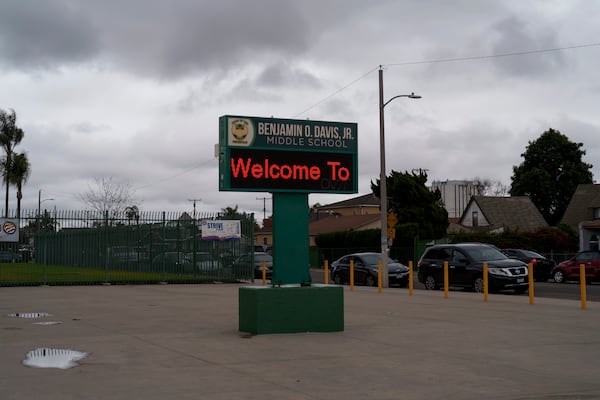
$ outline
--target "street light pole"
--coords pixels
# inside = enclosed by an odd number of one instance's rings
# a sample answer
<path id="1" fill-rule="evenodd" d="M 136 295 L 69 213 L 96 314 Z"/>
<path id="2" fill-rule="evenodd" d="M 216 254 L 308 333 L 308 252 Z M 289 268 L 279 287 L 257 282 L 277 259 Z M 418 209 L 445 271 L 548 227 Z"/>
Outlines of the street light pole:
<path id="1" fill-rule="evenodd" d="M 38 217 L 37 224 L 37 231 L 40 232 L 41 230 L 41 204 L 46 201 L 52 201 L 55 199 L 53 198 L 47 198 L 42 200 L 41 197 L 41 188 L 38 193 L 38 202 L 37 219 Z"/>
<path id="2" fill-rule="evenodd" d="M 381 65 L 379 71 L 379 108 L 380 130 L 380 197 L 381 219 L 381 241 L 382 273 L 382 287 L 386 288 L 389 287 L 388 266 L 388 245 L 387 226 L 388 212 L 387 189 L 387 182 L 385 158 L 385 140 L 384 117 L 384 107 L 393 100 L 400 97 L 405 97 L 413 99 L 418 99 L 422 96 L 415 95 L 414 92 L 408 95 L 398 95 L 391 98 L 386 102 L 384 102 L 383 85 L 383 70 Z"/>

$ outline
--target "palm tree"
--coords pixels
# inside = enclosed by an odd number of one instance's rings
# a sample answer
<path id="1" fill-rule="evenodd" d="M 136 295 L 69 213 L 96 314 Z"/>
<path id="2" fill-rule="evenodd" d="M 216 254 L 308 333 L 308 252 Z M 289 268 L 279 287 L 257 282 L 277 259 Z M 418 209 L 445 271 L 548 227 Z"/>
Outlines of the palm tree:
<path id="1" fill-rule="evenodd" d="M 5 207 L 5 217 L 8 217 L 9 187 L 11 166 L 13 159 L 14 147 L 22 141 L 24 134 L 23 130 L 16 126 L 16 114 L 14 110 L 8 112 L 4 110 L 0 109 L 0 146 L 5 150 L 5 157 L 3 158 L 1 167 L 3 172 L 4 182 L 6 186 Z"/>
<path id="2" fill-rule="evenodd" d="M 240 215 L 240 213 L 238 211 L 238 205 L 237 205 L 233 208 L 229 206 L 221 209 L 221 215 L 225 217 L 235 217 Z"/>
<path id="3" fill-rule="evenodd" d="M 20 217 L 21 206 L 22 192 L 22 185 L 28 180 L 31 170 L 29 161 L 26 153 L 15 153 L 9 170 L 8 179 L 9 183 L 15 185 L 17 188 L 17 219 L 21 218 Z"/>

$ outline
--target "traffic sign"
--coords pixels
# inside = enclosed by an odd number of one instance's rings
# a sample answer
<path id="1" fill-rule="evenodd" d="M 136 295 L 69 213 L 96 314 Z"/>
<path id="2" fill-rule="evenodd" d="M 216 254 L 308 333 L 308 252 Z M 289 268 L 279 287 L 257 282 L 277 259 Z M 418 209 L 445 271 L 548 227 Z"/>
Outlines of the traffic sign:
<path id="1" fill-rule="evenodd" d="M 387 231 L 387 235 L 388 239 L 393 239 L 395 238 L 395 234 L 396 230 L 393 228 L 388 228 Z"/>
<path id="2" fill-rule="evenodd" d="M 398 220 L 398 219 L 394 213 L 389 213 L 387 217 L 387 223 L 389 228 L 392 228 L 397 224 Z"/>

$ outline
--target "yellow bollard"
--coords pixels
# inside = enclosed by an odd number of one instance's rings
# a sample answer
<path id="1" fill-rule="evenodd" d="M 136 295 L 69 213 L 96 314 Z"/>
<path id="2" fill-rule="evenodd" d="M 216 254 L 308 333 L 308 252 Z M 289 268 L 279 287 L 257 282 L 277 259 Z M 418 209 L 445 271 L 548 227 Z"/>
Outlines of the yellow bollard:
<path id="1" fill-rule="evenodd" d="M 408 264 L 409 270 L 409 295 L 412 296 L 413 294 L 414 287 L 413 278 L 413 261 L 409 261 L 409 266 Z"/>
<path id="2" fill-rule="evenodd" d="M 444 298 L 448 298 L 449 285 L 449 281 L 448 262 L 446 261 L 445 260 L 443 265 L 444 283 Z"/>
<path id="3" fill-rule="evenodd" d="M 324 284 L 327 285 L 328 285 L 328 260 L 325 260 L 324 263 Z"/>
<path id="4" fill-rule="evenodd" d="M 265 285 L 266 283 L 266 262 L 264 259 L 262 262 L 262 284 Z"/>
<path id="5" fill-rule="evenodd" d="M 483 275 L 484 295 L 484 302 L 488 301 L 489 286 L 488 271 L 488 263 L 484 261 L 483 268 Z"/>
<path id="6" fill-rule="evenodd" d="M 528 270 L 529 298 L 529 304 L 534 304 L 534 273 L 533 269 L 534 267 L 532 263 L 528 263 Z"/>
<path id="7" fill-rule="evenodd" d="M 378 261 L 378 292 L 381 293 L 382 291 L 382 265 L 381 261 Z"/>
<path id="8" fill-rule="evenodd" d="M 581 309 L 584 310 L 586 309 L 586 281 L 585 268 L 584 264 L 580 264 L 580 278 L 581 298 Z"/>
<path id="9" fill-rule="evenodd" d="M 353 290 L 354 288 L 354 260 L 351 260 L 350 263 L 350 290 Z"/>

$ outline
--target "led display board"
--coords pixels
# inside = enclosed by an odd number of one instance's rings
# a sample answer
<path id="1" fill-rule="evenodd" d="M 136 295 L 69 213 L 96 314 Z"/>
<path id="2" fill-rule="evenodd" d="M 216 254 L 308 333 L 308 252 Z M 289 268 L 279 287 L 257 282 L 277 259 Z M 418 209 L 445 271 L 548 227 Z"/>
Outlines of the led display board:
<path id="1" fill-rule="evenodd" d="M 226 191 L 296 192 L 358 193 L 357 138 L 357 125 L 352 123 L 232 116 L 221 116 L 219 121 L 220 133 L 218 150 L 219 154 L 219 189 Z"/>

